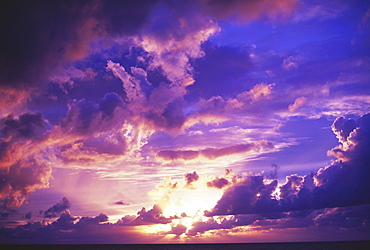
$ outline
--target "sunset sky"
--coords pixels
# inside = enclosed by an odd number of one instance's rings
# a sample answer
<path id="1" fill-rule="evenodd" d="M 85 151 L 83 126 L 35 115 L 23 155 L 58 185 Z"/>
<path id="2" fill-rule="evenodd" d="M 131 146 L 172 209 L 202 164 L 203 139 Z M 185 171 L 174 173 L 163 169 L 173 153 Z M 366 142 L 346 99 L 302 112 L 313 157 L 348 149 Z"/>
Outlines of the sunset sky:
<path id="1" fill-rule="evenodd" d="M 0 2 L 0 243 L 96 244 L 161 243 L 225 243 L 370 240 L 370 2 L 361 0 L 228 0 L 66 1 L 5 1 Z"/>

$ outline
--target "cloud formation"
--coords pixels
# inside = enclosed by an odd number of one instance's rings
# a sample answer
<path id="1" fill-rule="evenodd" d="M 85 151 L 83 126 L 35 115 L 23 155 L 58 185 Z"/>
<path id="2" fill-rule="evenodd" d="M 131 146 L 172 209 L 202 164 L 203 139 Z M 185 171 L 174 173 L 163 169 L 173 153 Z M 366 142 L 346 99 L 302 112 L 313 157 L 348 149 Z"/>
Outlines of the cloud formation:
<path id="1" fill-rule="evenodd" d="M 213 160 L 220 157 L 236 154 L 247 153 L 245 152 L 255 151 L 266 150 L 270 149 L 274 147 L 271 142 L 266 141 L 262 141 L 257 143 L 241 144 L 220 148 L 206 148 L 198 151 L 194 150 L 180 150 L 176 151 L 172 150 L 162 150 L 158 152 L 157 157 L 162 158 L 165 160 L 191 160 L 195 159 L 199 157 L 204 157 L 208 159 Z"/>
<path id="2" fill-rule="evenodd" d="M 31 113 L 24 113 L 17 118 L 11 114 L 0 120 L 1 133 L 0 142 L 1 179 L 0 194 L 1 205 L 7 207 L 16 207 L 20 206 L 30 193 L 37 189 L 48 187 L 51 174 L 51 165 L 40 155 L 43 149 L 42 144 L 48 137 L 47 131 L 49 126 L 40 113 L 33 114 Z"/>
<path id="3" fill-rule="evenodd" d="M 103 39 L 107 37 L 112 37 L 124 34 L 134 34 L 142 27 L 151 8 L 157 2 L 143 0 L 127 3 L 99 1 L 84 1 L 72 2 L 56 1 L 50 2 L 42 0 L 29 2 L 15 1 L 3 3 L 1 14 L 2 19 L 0 29 L 1 35 L 9 38 L 1 41 L 2 50 L 0 54 L 0 66 L 3 70 L 0 76 L 1 85 L 12 86 L 19 85 L 29 87 L 44 82 L 53 70 L 67 62 L 85 58 L 91 50 L 89 43 L 97 39 Z"/>
<path id="4" fill-rule="evenodd" d="M 333 132 L 335 133 L 342 144 L 329 151 L 328 154 L 338 159 L 331 165 L 320 169 L 315 173 L 304 176 L 292 175 L 286 177 L 286 181 L 283 185 L 279 186 L 277 180 L 269 180 L 263 175 L 258 175 L 236 176 L 233 181 L 232 185 L 225 189 L 223 196 L 212 210 L 204 212 L 208 216 L 220 215 L 253 214 L 259 214 L 275 212 L 316 209 L 331 207 L 341 207 L 366 204 L 370 203 L 369 188 L 367 181 L 370 176 L 370 172 L 368 166 L 369 162 L 369 158 L 367 153 L 370 147 L 369 140 L 370 129 L 369 120 L 369 114 L 365 114 L 356 121 L 342 117 L 337 118 L 332 125 Z M 215 183 L 219 183 L 219 178 Z M 214 182 L 210 182 L 211 187 Z"/>
<path id="5" fill-rule="evenodd" d="M 70 208 L 71 204 L 67 198 L 65 197 L 63 197 L 60 203 L 58 203 L 48 209 L 49 210 L 44 211 L 44 218 L 53 218 L 57 217 L 57 214 L 59 214 Z"/>

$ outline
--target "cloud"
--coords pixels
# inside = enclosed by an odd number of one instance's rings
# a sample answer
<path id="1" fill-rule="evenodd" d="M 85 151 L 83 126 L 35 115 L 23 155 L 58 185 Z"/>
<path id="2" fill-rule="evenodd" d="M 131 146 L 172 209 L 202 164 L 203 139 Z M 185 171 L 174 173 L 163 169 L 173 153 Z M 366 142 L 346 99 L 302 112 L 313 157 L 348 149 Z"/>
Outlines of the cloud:
<path id="1" fill-rule="evenodd" d="M 17 119 L 11 114 L 4 118 L 0 120 L 1 134 L 5 137 L 4 140 L 7 141 L 11 140 L 24 139 L 43 140 L 43 136 L 48 128 L 48 124 L 43 118 L 41 113 L 31 114 L 33 113 L 25 113 L 21 115 Z"/>
<path id="2" fill-rule="evenodd" d="M 49 180 L 51 176 L 51 170 L 50 166 L 46 163 L 39 160 L 24 158 L 16 163 L 9 166 L 8 169 L 4 169 L 4 168 L 0 170 L 1 183 L 0 188 L 0 205 L 11 208 L 14 207 L 19 207 L 24 202 L 28 195 L 37 189 L 45 188 L 49 187 Z"/>
<path id="3" fill-rule="evenodd" d="M 263 220 L 264 218 L 260 216 L 256 215 L 234 215 L 236 216 L 223 217 L 219 216 L 221 217 L 208 218 L 208 220 L 202 221 L 196 221 L 187 232 L 187 236 L 198 236 L 208 231 L 218 229 L 231 229 L 240 226 L 244 226 L 249 225 L 260 219 Z"/>
<path id="4" fill-rule="evenodd" d="M 127 101 L 130 102 L 136 101 L 144 98 L 143 94 L 140 87 L 140 81 L 136 79 L 138 78 L 132 76 L 128 73 L 126 72 L 125 68 L 120 65 L 119 63 L 115 63 L 110 60 L 108 60 L 106 69 L 112 71 L 112 73 L 122 81 L 124 90 L 125 90 L 126 94 Z M 140 70 L 142 76 L 146 79 L 146 73 L 144 70 L 136 68 L 131 68 L 134 72 Z"/>
<path id="5" fill-rule="evenodd" d="M 272 0 L 260 2 L 235 0 L 225 2 L 216 0 L 204 0 L 201 1 L 204 5 L 206 11 L 213 16 L 218 19 L 231 19 L 236 17 L 237 21 L 248 22 L 263 17 L 268 17 L 274 19 L 283 18 L 291 14 L 293 10 L 297 7 L 297 1 L 293 0 L 286 0 L 277 2 Z"/>
<path id="6" fill-rule="evenodd" d="M 109 61 L 106 69 L 111 71 L 115 76 L 121 80 L 123 84 L 123 88 L 126 93 L 127 110 L 131 121 L 140 131 L 140 125 L 147 127 L 151 127 L 154 129 L 163 129 L 167 131 L 176 130 L 181 128 L 186 119 L 183 113 L 183 95 L 186 93 L 182 87 L 162 83 L 154 89 L 147 78 L 147 73 L 144 69 L 131 67 L 129 74 L 122 65 Z"/>
<path id="7" fill-rule="evenodd" d="M 131 225 L 123 223 L 122 219 L 113 224 L 107 222 L 108 216 L 102 213 L 94 217 L 74 217 L 67 209 L 54 223 L 34 222 L 14 228 L 0 228 L 0 239 L 7 244 L 58 244 L 67 242 L 71 244 L 119 244 L 138 243 L 144 241 L 150 243 L 157 243 L 167 235 L 177 235 L 165 243 L 181 243 L 179 236 L 185 235 L 189 242 L 195 242 L 207 232 L 218 235 L 222 238 L 212 238 L 215 240 L 220 239 L 225 242 L 224 236 L 232 237 L 236 233 L 241 233 L 246 230 L 253 232 L 253 238 L 258 237 L 258 232 L 269 232 L 268 238 L 272 241 L 276 241 L 281 238 L 282 233 L 292 239 L 303 232 L 307 234 L 318 232 L 323 235 L 323 239 L 327 239 L 328 235 L 333 233 L 349 235 L 353 234 L 362 239 L 367 239 L 370 228 L 368 223 L 369 219 L 369 205 L 358 206 L 337 208 L 329 208 L 309 211 L 281 213 L 279 217 L 271 217 L 253 214 L 248 214 L 224 216 L 217 216 L 210 218 L 203 218 L 192 223 L 188 226 L 177 222 L 170 224 L 167 230 L 153 233 L 157 236 L 153 238 L 145 231 L 146 225 Z M 282 231 L 275 231 L 279 229 L 290 229 Z M 242 238 L 245 242 L 245 234 Z M 129 216 L 124 216 L 129 220 Z"/>
<path id="8" fill-rule="evenodd" d="M 261 83 L 253 86 L 253 88 L 248 91 L 242 93 L 237 96 L 238 101 L 240 101 L 244 103 L 253 102 L 257 101 L 264 98 L 268 98 L 272 91 L 272 88 L 276 85 L 274 84 L 269 84 Z"/>
<path id="9" fill-rule="evenodd" d="M 264 176 L 260 175 L 250 175 L 246 176 L 235 176 L 233 185 L 227 188 L 221 198 L 213 209 L 209 211 L 205 211 L 205 216 L 224 215 L 248 214 L 257 213 L 275 212 L 280 210 L 279 205 L 277 200 L 271 197 L 277 186 L 277 181 L 272 181 L 266 185 L 264 182 Z"/>
<path id="10" fill-rule="evenodd" d="M 303 96 L 298 98 L 294 101 L 294 103 L 290 105 L 289 106 L 288 108 L 291 112 L 295 111 L 305 104 L 307 102 L 307 98 Z"/>
<path id="11" fill-rule="evenodd" d="M 32 213 L 30 212 L 32 211 L 28 212 L 25 216 L 26 219 L 31 219 L 32 217 Z"/>
<path id="12" fill-rule="evenodd" d="M 91 135 L 98 132 L 103 132 L 108 131 L 120 125 L 124 122 L 124 116 L 117 117 L 117 113 L 121 112 L 124 105 L 122 99 L 115 93 L 107 93 L 101 100 L 99 104 L 89 101 L 84 100 L 84 99 L 77 101 L 76 100 L 69 105 L 69 110 L 66 117 L 62 121 L 60 126 L 64 133 L 71 133 L 79 135 Z"/>
<path id="13" fill-rule="evenodd" d="M 128 203 L 124 202 L 121 200 L 116 202 L 112 203 L 115 205 L 130 205 Z"/>
<path id="14" fill-rule="evenodd" d="M 228 180 L 224 178 L 219 178 L 217 177 L 215 178 L 211 181 L 207 182 L 207 186 L 210 187 L 214 187 L 220 189 L 228 185 L 229 183 L 229 181 Z"/>
<path id="15" fill-rule="evenodd" d="M 351 228 L 355 228 L 360 231 L 364 229 L 369 230 L 368 220 L 370 220 L 370 216 L 368 212 L 369 205 L 361 205 L 363 206 L 347 207 L 327 208 L 322 213 L 317 215 L 313 220 L 314 224 L 318 226 L 333 226 L 342 228 L 346 229 Z"/>
<path id="16" fill-rule="evenodd" d="M 246 153 L 246 152 L 263 150 L 270 149 L 274 147 L 271 142 L 265 141 L 261 141 L 257 143 L 241 144 L 226 147 L 218 148 L 207 148 L 200 150 L 180 150 L 176 151 L 172 150 L 162 150 L 157 153 L 157 157 L 161 158 L 165 160 L 191 160 L 195 159 L 199 157 L 204 157 L 207 159 L 213 160 L 220 157 L 236 154 Z"/>
<path id="17" fill-rule="evenodd" d="M 184 176 L 186 183 L 187 186 L 196 181 L 199 179 L 199 175 L 198 175 L 195 170 L 193 173 L 186 173 Z"/>
<path id="18" fill-rule="evenodd" d="M 197 11 L 198 7 L 196 2 L 174 2 L 162 3 L 156 6 L 153 10 L 151 18 L 157 20 L 147 26 L 143 32 L 143 39 L 141 43 L 142 47 L 152 56 L 152 62 L 150 66 L 154 68 L 158 68 L 162 69 L 163 73 L 172 84 L 177 86 L 181 89 L 194 83 L 192 76 L 192 67 L 189 60 L 201 57 L 204 55 L 201 49 L 200 45 L 208 39 L 213 34 L 218 30 L 217 25 Z"/>
<path id="19" fill-rule="evenodd" d="M 283 69 L 288 70 L 293 68 L 297 68 L 298 67 L 297 62 L 298 60 L 299 62 L 299 58 L 292 56 L 290 56 L 288 57 L 283 60 L 282 67 Z"/>
<path id="20" fill-rule="evenodd" d="M 84 227 L 92 225 L 96 225 L 102 222 L 107 222 L 109 217 L 104 213 L 100 213 L 99 215 L 92 218 L 90 217 L 83 217 L 76 223 L 76 227 Z"/>
<path id="21" fill-rule="evenodd" d="M 306 1 L 302 1 L 301 5 L 301 11 L 294 13 L 293 18 L 294 21 L 306 21 L 314 19 L 324 20 L 327 19 L 333 19 L 335 18 L 348 8 L 348 7 L 347 3 L 343 2 L 329 2 L 317 4 L 315 4 L 315 2 Z"/>
<path id="22" fill-rule="evenodd" d="M 344 117 L 340 117 L 336 119 L 332 125 L 332 129 L 333 131 L 336 135 L 340 143 L 346 143 L 347 141 L 347 139 L 350 134 L 357 126 L 358 125 L 356 121 L 352 119 L 347 119 Z"/>
<path id="23" fill-rule="evenodd" d="M 50 81 L 53 82 L 57 83 L 60 89 L 66 94 L 68 94 L 69 90 L 73 88 L 75 84 L 74 80 L 92 80 L 97 74 L 92 68 L 88 68 L 84 70 L 78 69 L 75 67 L 69 66 L 69 67 L 58 70 L 57 69 L 53 76 L 52 74 L 49 78 Z"/>
<path id="24" fill-rule="evenodd" d="M 48 209 L 49 210 L 44 211 L 44 218 L 53 218 L 57 217 L 57 214 L 59 214 L 70 208 L 71 204 L 67 198 L 65 197 L 63 197 L 60 203 L 58 203 Z"/>
<path id="25" fill-rule="evenodd" d="M 4 117 L 13 112 L 16 113 L 20 113 L 25 109 L 25 105 L 30 99 L 30 95 L 27 90 L 21 89 L 16 89 L 9 87 L 2 87 L 4 88 L 0 88 L 0 116 Z"/>
<path id="26" fill-rule="evenodd" d="M 93 1 L 73 2 L 53 1 L 52 3 L 42 0 L 31 2 L 16 1 L 4 3 L 1 9 L 2 21 L 0 27 L 0 33 L 8 38 L 1 41 L 0 65 L 3 70 L 0 76 L 0 84 L 10 86 L 31 86 L 43 83 L 50 73 L 66 62 L 85 58 L 91 50 L 90 43 L 96 40 L 121 35 L 136 34 L 146 22 L 146 18 L 152 7 L 157 2 L 143 0 L 127 3 L 123 3 L 116 1 Z"/>
<path id="27" fill-rule="evenodd" d="M 17 207 L 21 205 L 30 193 L 37 189 L 48 187 L 51 174 L 51 167 L 45 156 L 43 143 L 48 139 L 48 132 L 49 126 L 40 113 L 33 114 L 31 113 L 25 113 L 16 118 L 12 114 L 0 120 L 0 130 L 1 134 L 0 141 L 0 158 L 1 166 L 0 173 L 1 177 L 0 194 L 1 205 L 7 207 Z"/>
<path id="28" fill-rule="evenodd" d="M 368 151 L 370 148 L 369 140 L 370 130 L 370 114 L 366 114 L 359 118 L 357 122 L 351 119 L 340 117 L 335 120 L 332 126 L 333 131 L 337 136 L 339 140 L 342 144 L 329 151 L 328 154 L 337 158 L 337 160 L 327 167 L 319 169 L 317 172 L 310 175 L 302 176 L 295 175 L 287 176 L 285 184 L 278 186 L 277 180 L 269 180 L 263 175 L 249 174 L 245 176 L 235 176 L 231 184 L 224 191 L 223 195 L 214 208 L 205 212 L 205 216 L 224 215 L 247 214 L 255 213 L 260 214 L 275 212 L 316 209 L 331 207 L 341 207 L 368 204 L 370 201 L 368 180 L 370 176 L 370 172 L 368 166 L 370 162 Z"/>

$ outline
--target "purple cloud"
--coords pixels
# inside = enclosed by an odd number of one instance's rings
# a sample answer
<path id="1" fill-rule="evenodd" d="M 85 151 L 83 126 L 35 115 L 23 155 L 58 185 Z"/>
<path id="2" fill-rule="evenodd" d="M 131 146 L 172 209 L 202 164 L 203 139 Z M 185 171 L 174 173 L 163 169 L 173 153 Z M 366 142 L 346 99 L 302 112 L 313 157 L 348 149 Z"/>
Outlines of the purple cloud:
<path id="1" fill-rule="evenodd" d="M 157 153 L 157 157 L 162 158 L 165 160 L 192 160 L 201 156 L 212 160 L 221 157 L 236 154 L 244 153 L 252 151 L 257 151 L 265 149 L 273 148 L 272 142 L 262 141 L 258 143 L 240 144 L 226 147 L 218 148 L 206 148 L 198 151 L 194 150 L 162 150 Z"/>
<path id="2" fill-rule="evenodd" d="M 59 214 L 65 211 L 70 208 L 71 204 L 67 198 L 65 197 L 63 197 L 60 203 L 58 203 L 48 209 L 49 210 L 44 211 L 44 218 L 53 218 L 57 217 L 57 214 Z"/>
<path id="3" fill-rule="evenodd" d="M 343 144 L 336 147 L 329 151 L 329 155 L 335 156 L 338 160 L 331 165 L 320 169 L 315 173 L 303 177 L 296 175 L 287 176 L 286 181 L 282 186 L 278 187 L 280 194 L 278 198 L 272 195 L 277 186 L 276 180 L 266 184 L 266 177 L 262 175 L 252 175 L 241 177 L 237 177 L 231 186 L 226 189 L 222 197 L 213 209 L 204 213 L 208 216 L 235 214 L 243 214 L 277 212 L 297 210 L 302 210 L 317 209 L 329 207 L 340 207 L 367 204 L 370 202 L 368 179 L 370 177 L 368 168 L 369 158 L 367 153 L 370 147 L 369 140 L 370 131 L 369 114 L 359 117 L 356 127 L 350 118 L 348 123 L 345 122 L 343 117 L 337 119 L 333 124 L 332 129 L 338 136 L 338 138 Z M 340 124 L 346 124 L 350 124 L 351 131 L 340 129 Z"/>

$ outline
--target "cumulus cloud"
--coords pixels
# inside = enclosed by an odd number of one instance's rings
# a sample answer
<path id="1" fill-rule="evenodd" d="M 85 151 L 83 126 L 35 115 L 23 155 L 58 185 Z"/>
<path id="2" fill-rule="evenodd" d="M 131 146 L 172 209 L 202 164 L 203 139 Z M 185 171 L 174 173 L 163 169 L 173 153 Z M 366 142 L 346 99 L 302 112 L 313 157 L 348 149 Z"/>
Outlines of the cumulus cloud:
<path id="1" fill-rule="evenodd" d="M 370 203 L 369 189 L 368 180 L 370 176 L 368 151 L 370 147 L 369 141 L 370 125 L 369 113 L 359 118 L 357 122 L 351 119 L 347 119 L 343 117 L 337 118 L 332 125 L 333 132 L 335 133 L 342 144 L 329 151 L 328 154 L 338 159 L 330 165 L 306 176 L 291 175 L 286 177 L 286 182 L 279 186 L 277 180 L 269 180 L 263 175 L 250 174 L 246 176 L 235 176 L 230 184 L 225 190 L 222 197 L 213 209 L 204 213 L 208 216 L 221 215 L 250 214 L 255 213 L 261 214 L 265 213 L 326 208 L 327 207 L 341 207 L 366 204 Z M 221 179 L 216 179 L 208 183 L 211 186 L 218 184 Z"/>
<path id="2" fill-rule="evenodd" d="M 193 173 L 186 173 L 184 176 L 186 183 L 186 185 L 190 185 L 193 182 L 197 181 L 199 179 L 199 175 L 198 175 L 195 170 Z"/>
<path id="3" fill-rule="evenodd" d="M 172 242 L 177 242 L 178 236 L 186 235 L 188 241 L 199 239 L 205 233 L 209 231 L 216 233 L 230 233 L 254 230 L 259 231 L 268 230 L 272 233 L 268 237 L 274 237 L 273 229 L 280 229 L 289 228 L 289 233 L 285 231 L 283 233 L 289 235 L 298 229 L 304 229 L 305 233 L 315 232 L 324 230 L 330 233 L 353 233 L 362 238 L 366 239 L 370 229 L 369 220 L 368 205 L 337 208 L 330 208 L 299 212 L 285 212 L 275 217 L 252 214 L 247 214 L 223 216 L 215 216 L 211 218 L 204 218 L 195 221 L 188 226 L 180 223 L 171 223 L 170 229 L 154 233 L 159 237 L 153 240 L 146 233 L 145 239 L 141 232 L 144 225 L 127 224 L 123 222 L 132 221 L 134 216 L 126 216 L 114 224 L 108 223 L 108 216 L 102 213 L 94 217 L 74 217 L 68 210 L 61 214 L 57 220 L 51 223 L 46 223 L 34 222 L 19 226 L 15 228 L 0 228 L 0 237 L 3 243 L 18 243 L 31 244 L 37 243 L 52 244 L 69 242 L 70 243 L 81 243 L 88 244 L 113 242 L 118 244 L 143 242 L 143 238 L 152 243 L 161 238 L 169 234 L 176 235 Z M 248 225 L 248 230 L 243 227 Z M 282 238 L 279 233 L 277 237 Z M 139 230 L 135 226 L 140 226 Z M 303 231 L 296 231 L 300 233 Z"/>
<path id="4" fill-rule="evenodd" d="M 163 211 L 159 205 L 155 204 L 152 209 L 151 209 L 147 211 L 144 207 L 137 213 L 138 215 L 135 219 L 130 222 L 130 225 L 139 225 L 158 224 L 167 224 L 171 222 L 173 218 L 168 218 L 164 216 L 163 215 Z"/>
<path id="5" fill-rule="evenodd" d="M 63 197 L 60 203 L 58 203 L 48 209 L 49 210 L 44 211 L 44 218 L 53 218 L 57 217 L 57 214 L 59 214 L 70 208 L 71 204 L 67 198 L 65 197 Z"/>
<path id="6" fill-rule="evenodd" d="M 221 178 L 217 177 L 212 180 L 208 182 L 207 181 L 207 186 L 210 187 L 214 187 L 220 189 L 228 185 L 229 183 L 229 181 L 225 178 Z"/>
<path id="7" fill-rule="evenodd" d="M 277 186 L 277 180 L 273 181 L 267 184 L 264 181 L 264 176 L 260 175 L 249 175 L 247 176 L 236 176 L 233 185 L 226 189 L 222 197 L 211 211 L 205 211 L 205 216 L 224 215 L 247 214 L 273 212 L 279 211 L 277 200 L 271 197 L 273 192 Z"/>
<path id="8" fill-rule="evenodd" d="M 266 141 L 262 141 L 257 143 L 241 144 L 226 147 L 218 148 L 207 148 L 200 150 L 162 150 L 157 153 L 157 157 L 161 158 L 165 160 L 191 160 L 195 159 L 199 157 L 204 157 L 211 160 L 221 157 L 235 154 L 239 154 L 248 152 L 253 151 L 257 151 L 270 149 L 274 147 L 271 142 Z"/>
<path id="9" fill-rule="evenodd" d="M 163 73 L 174 86 L 178 86 L 180 91 L 184 91 L 183 87 L 189 86 L 194 83 L 192 75 L 192 67 L 189 61 L 193 58 L 198 58 L 204 55 L 200 45 L 208 39 L 213 34 L 218 30 L 218 26 L 208 18 L 200 14 L 199 9 L 196 2 L 187 3 L 179 1 L 175 2 L 161 3 L 153 9 L 152 18 L 157 21 L 147 26 L 143 33 L 143 39 L 141 43 L 143 47 L 153 57 L 151 67 L 162 69 Z"/>
<path id="10" fill-rule="evenodd" d="M 100 213 L 99 215 L 92 218 L 90 217 L 83 217 L 76 223 L 76 227 L 83 227 L 91 225 L 96 225 L 100 223 L 108 221 L 108 217 L 109 218 L 105 213 Z"/>
<path id="11" fill-rule="evenodd" d="M 0 173 L 1 177 L 0 194 L 1 205 L 8 207 L 17 207 L 21 205 L 30 193 L 37 189 L 48 187 L 51 174 L 51 166 L 42 155 L 43 148 L 43 142 L 48 139 L 48 130 L 49 126 L 40 113 L 33 114 L 31 113 L 24 113 L 17 118 L 11 114 L 0 120 L 0 130 L 1 134 L 0 143 L 0 158 L 1 166 Z"/>

